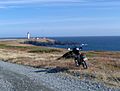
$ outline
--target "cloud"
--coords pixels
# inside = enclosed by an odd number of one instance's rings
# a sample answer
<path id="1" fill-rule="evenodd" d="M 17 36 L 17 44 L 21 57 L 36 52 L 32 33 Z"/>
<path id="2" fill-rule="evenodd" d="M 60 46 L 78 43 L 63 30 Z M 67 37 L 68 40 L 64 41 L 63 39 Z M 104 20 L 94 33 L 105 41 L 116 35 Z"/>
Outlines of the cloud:
<path id="1" fill-rule="evenodd" d="M 1 9 L 7 8 L 4 6 L 0 6 L 0 10 Z"/>
<path id="2" fill-rule="evenodd" d="M 8 1 L 0 1 L 0 4 L 24 4 L 37 3 L 63 3 L 61 2 L 66 3 L 64 2 L 69 3 L 73 3 L 77 2 L 75 3 L 81 2 L 85 2 L 85 0 L 10 0 L 12 1 L 8 0 L 10 1 L 6 0 Z"/>
<path id="3" fill-rule="evenodd" d="M 35 6 L 35 4 L 40 5 L 57 5 L 55 4 L 60 5 L 66 4 L 64 5 L 68 4 L 77 3 L 88 1 L 86 0 L 0 0 L 0 7 L 12 8 L 16 8 L 20 6 L 25 6 L 34 4 Z"/>
<path id="4" fill-rule="evenodd" d="M 65 18 L 67 17 L 63 18 L 62 17 L 60 18 L 46 18 L 43 20 L 42 20 L 39 18 L 34 18 L 30 19 L 32 18 L 25 19 L 21 20 L 23 19 L 11 20 L 0 20 L 0 26 L 9 25 L 26 25 L 33 24 L 37 25 L 38 24 L 43 24 L 41 25 L 46 24 L 53 24 L 53 25 L 57 23 L 62 24 L 63 24 L 67 23 L 65 24 L 70 23 L 68 24 L 72 23 L 71 24 L 75 23 L 82 24 L 83 23 L 84 24 L 88 23 L 91 24 L 89 23 L 93 24 L 97 22 L 100 23 L 102 22 L 104 24 L 104 21 L 107 21 L 105 23 L 107 23 L 111 21 L 115 21 L 112 23 L 119 23 L 120 20 L 119 17 L 100 17 L 102 18 L 98 17 L 71 17 Z"/>
<path id="5" fill-rule="evenodd" d="M 57 3 L 57 4 L 61 3 L 65 4 L 72 3 L 73 4 L 74 3 L 78 4 L 76 3 L 87 5 L 88 4 L 92 4 L 93 5 L 97 3 L 99 4 L 103 3 L 102 4 L 106 3 L 104 4 L 108 3 L 112 3 L 115 4 L 113 3 L 117 4 L 115 3 L 120 1 L 116 0 L 113 0 L 115 1 L 109 0 L 104 0 L 106 1 L 102 0 L 1 0 L 0 3 L 0 5 L 14 5 L 19 4 L 17 5 L 24 4 L 39 4 L 50 3 L 48 4 Z"/>
<path id="6" fill-rule="evenodd" d="M 116 8 L 120 7 L 120 1 L 118 0 L 113 0 L 115 1 L 111 0 L 0 0 L 0 9 L 3 8 L 15 8 L 30 7 L 34 7 L 49 6 L 77 6 L 87 8 L 93 8 L 108 9 Z"/>

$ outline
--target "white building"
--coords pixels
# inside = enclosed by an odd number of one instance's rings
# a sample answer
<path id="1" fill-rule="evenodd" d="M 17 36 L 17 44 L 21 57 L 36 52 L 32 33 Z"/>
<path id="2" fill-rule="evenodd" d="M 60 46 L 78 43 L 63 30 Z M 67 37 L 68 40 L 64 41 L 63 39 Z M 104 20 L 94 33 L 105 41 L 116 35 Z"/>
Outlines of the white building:
<path id="1" fill-rule="evenodd" d="M 27 39 L 30 39 L 30 33 L 28 31 L 27 35 Z"/>

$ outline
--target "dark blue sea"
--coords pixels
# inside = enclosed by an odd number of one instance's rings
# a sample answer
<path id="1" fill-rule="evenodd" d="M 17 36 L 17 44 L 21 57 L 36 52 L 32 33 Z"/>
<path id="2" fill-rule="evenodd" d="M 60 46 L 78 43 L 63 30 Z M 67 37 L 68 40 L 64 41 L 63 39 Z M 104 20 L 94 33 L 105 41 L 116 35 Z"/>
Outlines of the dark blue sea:
<path id="1" fill-rule="evenodd" d="M 75 47 L 76 46 L 80 46 L 81 44 L 85 44 L 85 46 L 83 46 L 83 50 L 87 51 L 91 51 L 89 50 L 94 51 L 120 51 L 120 36 L 109 36 L 103 37 L 104 36 L 100 37 L 52 37 L 52 39 L 53 39 L 64 42 L 69 42 L 67 41 L 72 42 L 76 42 L 80 44 L 78 45 L 54 45 L 54 47 L 61 48 L 66 48 L 66 49 L 70 47 L 71 48 Z"/>

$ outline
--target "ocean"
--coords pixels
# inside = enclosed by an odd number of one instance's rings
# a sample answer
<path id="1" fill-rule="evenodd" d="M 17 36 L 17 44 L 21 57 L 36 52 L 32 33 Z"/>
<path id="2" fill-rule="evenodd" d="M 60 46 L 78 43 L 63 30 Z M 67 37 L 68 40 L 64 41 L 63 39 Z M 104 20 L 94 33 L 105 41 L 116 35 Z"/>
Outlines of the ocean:
<path id="1" fill-rule="evenodd" d="M 54 45 L 49 47 L 63 48 L 67 49 L 68 48 L 72 48 L 78 46 L 76 47 L 80 47 L 81 44 L 85 44 L 85 46 L 83 46 L 83 50 L 86 51 L 120 51 L 120 36 L 93 36 L 95 37 L 92 36 L 88 37 L 49 37 L 47 38 L 58 40 L 56 41 L 67 42 L 75 42 L 79 44 L 80 45 Z M 16 38 L 18 37 L 14 38 L 16 37 L 12 38 L 0 38 L 1 42 L 3 40 L 7 40 L 22 39 L 26 39 L 22 37 Z"/>
<path id="2" fill-rule="evenodd" d="M 97 37 L 50 37 L 53 39 L 64 42 L 69 42 L 67 41 L 72 42 L 76 42 L 80 44 L 80 45 L 78 45 L 77 44 L 78 48 L 81 44 L 85 44 L 85 46 L 83 46 L 83 50 L 88 51 L 120 51 L 120 36 L 106 36 L 102 37 L 104 36 L 101 36 Z M 69 48 L 72 48 L 76 46 L 77 45 L 59 45 L 55 45 L 52 47 L 63 48 L 67 48 L 65 49 Z"/>

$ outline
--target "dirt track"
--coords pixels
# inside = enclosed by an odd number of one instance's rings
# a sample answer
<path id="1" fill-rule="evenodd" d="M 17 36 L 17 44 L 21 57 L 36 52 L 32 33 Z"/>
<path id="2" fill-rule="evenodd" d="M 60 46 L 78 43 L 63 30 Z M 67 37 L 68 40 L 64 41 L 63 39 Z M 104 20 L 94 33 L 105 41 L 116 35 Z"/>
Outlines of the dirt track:
<path id="1" fill-rule="evenodd" d="M 59 72 L 61 71 L 55 68 L 53 70 L 52 68 L 42 69 L 37 69 L 25 66 L 18 65 L 5 62 L 0 61 L 0 91 L 119 91 L 120 89 L 114 89 L 108 88 L 102 84 L 96 83 L 98 82 L 93 82 L 84 80 L 80 80 L 76 78 L 70 76 L 66 74 Z"/>
<path id="2" fill-rule="evenodd" d="M 17 72 L 12 71 L 8 69 L 5 69 L 1 67 L 0 70 L 0 91 L 53 91 L 49 89 L 39 83 L 36 83 L 30 79 L 30 78 L 23 74 L 20 74 L 19 71 Z"/>

